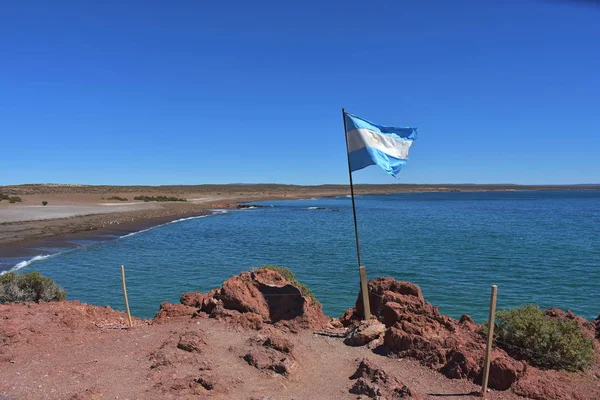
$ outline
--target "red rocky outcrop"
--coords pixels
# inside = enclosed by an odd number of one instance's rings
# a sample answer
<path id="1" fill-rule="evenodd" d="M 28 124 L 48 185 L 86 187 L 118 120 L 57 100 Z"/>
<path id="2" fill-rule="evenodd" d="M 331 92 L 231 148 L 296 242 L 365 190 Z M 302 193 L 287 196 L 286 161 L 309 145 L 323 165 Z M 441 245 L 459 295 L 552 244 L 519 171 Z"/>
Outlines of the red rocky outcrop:
<path id="1" fill-rule="evenodd" d="M 600 371 L 588 371 L 583 374 L 595 375 L 595 377 L 588 377 L 584 379 L 581 373 L 577 375 L 563 371 L 541 370 L 534 367 L 528 367 L 525 374 L 512 388 L 513 392 L 528 399 L 543 400 L 547 400 L 551 399 L 556 400 L 595 400 L 600 399 L 600 386 L 598 383 L 598 378 Z"/>
<path id="2" fill-rule="evenodd" d="M 373 342 L 377 342 L 384 334 L 386 329 L 385 325 L 374 319 L 367 321 L 363 321 L 359 324 L 349 333 L 344 342 L 348 345 L 353 346 L 363 346 Z"/>
<path id="3" fill-rule="evenodd" d="M 390 375 L 367 359 L 360 360 L 360 362 L 356 371 L 349 379 L 356 380 L 348 392 L 359 395 L 364 395 L 370 398 L 385 400 L 386 399 L 411 399 L 420 400 L 425 398 L 413 391 L 406 386 L 402 384 L 395 378 Z"/>
<path id="4" fill-rule="evenodd" d="M 279 334 L 272 333 L 266 337 L 258 336 L 250 340 L 251 349 L 242 357 L 248 364 L 260 370 L 272 371 L 285 376 L 289 376 L 292 372 L 296 370 L 297 366 L 293 352 L 294 346 L 292 342 Z"/>
<path id="5" fill-rule="evenodd" d="M 507 390 L 516 382 L 523 377 L 526 371 L 526 366 L 523 362 L 513 359 L 501 350 L 495 349 L 492 353 L 492 359 L 490 363 L 489 379 L 488 386 L 500 390 Z M 482 382 L 483 371 L 481 371 L 475 379 L 475 384 L 481 384 Z"/>
<path id="6" fill-rule="evenodd" d="M 437 308 L 426 302 L 419 287 L 409 282 L 400 282 L 390 278 L 377 278 L 368 282 L 370 306 L 372 315 L 376 316 L 386 327 L 383 344 L 394 356 L 415 358 L 423 364 L 439 370 L 448 377 L 458 379 L 475 379 L 481 372 L 485 350 L 485 342 L 479 331 L 479 326 L 468 316 L 463 316 L 460 321 L 441 314 Z M 508 357 L 504 351 L 495 349 L 493 359 L 493 367 L 490 371 L 490 387 L 502 390 L 508 389 L 523 373 L 523 364 Z M 341 321 L 345 326 L 357 325 L 362 318 L 362 300 L 360 295 L 354 308 L 350 309 L 342 316 Z"/>
<path id="7" fill-rule="evenodd" d="M 170 317 L 171 310 L 177 316 L 193 316 L 192 310 L 205 313 L 214 318 L 233 321 L 245 328 L 260 329 L 265 323 L 288 327 L 293 330 L 302 328 L 307 329 L 321 329 L 326 326 L 330 320 L 322 311 L 322 305 L 312 297 L 303 295 L 299 288 L 289 282 L 277 271 L 266 269 L 259 269 L 253 272 L 244 272 L 225 281 L 220 289 L 213 290 L 206 294 L 197 292 L 185 293 L 181 298 L 181 305 L 161 305 L 161 310 L 154 319 L 164 319 Z"/>
<path id="8" fill-rule="evenodd" d="M 594 322 L 595 328 L 595 337 L 600 340 L 600 315 L 599 315 Z"/>
<path id="9" fill-rule="evenodd" d="M 197 308 L 188 306 L 183 304 L 171 304 L 167 302 L 160 303 L 159 311 L 154 318 L 153 323 L 164 323 L 176 318 L 190 318 L 196 315 L 198 311 Z"/>

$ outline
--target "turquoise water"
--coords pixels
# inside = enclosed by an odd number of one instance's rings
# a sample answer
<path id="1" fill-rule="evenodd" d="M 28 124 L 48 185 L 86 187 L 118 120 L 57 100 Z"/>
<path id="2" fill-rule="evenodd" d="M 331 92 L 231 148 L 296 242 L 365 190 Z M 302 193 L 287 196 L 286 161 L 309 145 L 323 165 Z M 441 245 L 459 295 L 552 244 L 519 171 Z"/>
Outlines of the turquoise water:
<path id="1" fill-rule="evenodd" d="M 369 277 L 390 276 L 420 285 L 427 300 L 440 307 L 441 312 L 457 317 L 466 312 L 481 321 L 486 318 L 491 284 L 499 285 L 498 307 L 510 307 L 533 302 L 545 308 L 555 306 L 571 310 L 589 319 L 600 314 L 600 191 L 555 191 L 550 192 L 430 193 L 360 196 L 357 200 L 362 255 Z M 37 270 L 53 278 L 69 292 L 69 298 L 123 309 L 119 265 L 125 264 L 132 314 L 143 317 L 153 317 L 162 301 L 177 302 L 181 293 L 194 290 L 207 291 L 218 286 L 231 275 L 267 263 L 288 266 L 313 290 L 328 315 L 337 316 L 353 304 L 357 294 L 358 281 L 350 198 L 339 198 L 293 201 L 268 201 L 257 204 L 273 207 L 236 211 L 169 224 L 115 240 L 93 243 L 31 263 L 20 271 Z"/>

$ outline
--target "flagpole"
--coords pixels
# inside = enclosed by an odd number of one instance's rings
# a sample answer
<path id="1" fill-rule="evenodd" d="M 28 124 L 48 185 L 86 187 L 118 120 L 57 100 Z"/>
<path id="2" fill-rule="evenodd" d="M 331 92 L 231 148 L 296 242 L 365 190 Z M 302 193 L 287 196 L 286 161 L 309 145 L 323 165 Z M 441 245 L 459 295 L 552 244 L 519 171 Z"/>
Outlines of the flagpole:
<path id="1" fill-rule="evenodd" d="M 353 214 L 357 256 L 360 278 L 360 283 L 363 305 L 364 319 L 367 320 L 371 318 L 370 305 L 368 294 L 368 285 L 366 275 L 366 268 L 361 265 L 360 247 L 358 230 L 353 183 L 352 172 L 350 163 L 348 139 L 346 121 L 345 117 L 346 113 L 344 108 L 342 108 L 342 113 L 346 143 L 348 168 L 351 193 L 351 197 Z"/>

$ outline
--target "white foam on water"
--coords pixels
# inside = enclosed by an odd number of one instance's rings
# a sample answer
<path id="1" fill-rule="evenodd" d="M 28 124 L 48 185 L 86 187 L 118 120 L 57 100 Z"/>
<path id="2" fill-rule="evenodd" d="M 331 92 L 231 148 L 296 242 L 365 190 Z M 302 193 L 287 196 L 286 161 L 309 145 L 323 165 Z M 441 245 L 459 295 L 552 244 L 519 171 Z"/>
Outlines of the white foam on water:
<path id="1" fill-rule="evenodd" d="M 213 212 L 213 215 L 220 215 L 229 213 L 229 210 L 227 209 L 210 209 L 211 212 Z"/>
<path id="2" fill-rule="evenodd" d="M 142 230 L 130 233 L 119 237 L 119 239 L 128 237 L 136 235 L 140 233 L 148 231 L 155 228 L 159 226 L 162 226 L 166 224 L 162 224 L 160 225 L 159 225 Z"/>
<path id="3" fill-rule="evenodd" d="M 0 272 L 0 275 L 3 275 L 9 272 L 14 272 L 28 266 L 33 263 L 37 261 L 43 260 L 56 255 L 59 253 L 56 254 L 42 255 L 40 255 L 36 256 L 28 260 L 22 261 L 13 266 L 10 270 Z"/>
<path id="4" fill-rule="evenodd" d="M 172 221 L 145 229 L 127 234 L 120 237 L 118 238 L 124 238 L 136 235 L 140 233 L 146 232 L 152 230 L 156 228 L 175 223 L 177 223 L 188 220 L 203 218 L 209 216 L 207 215 L 202 215 L 200 216 L 196 216 L 183 218 Z"/>
<path id="5" fill-rule="evenodd" d="M 306 209 L 311 210 L 315 210 L 319 208 L 317 207 L 309 207 Z"/>
<path id="6" fill-rule="evenodd" d="M 19 270 L 28 266 L 35 262 L 43 260 L 66 252 L 76 250 L 72 249 L 52 254 L 40 255 L 34 257 L 28 260 L 22 261 L 18 263 L 8 270 L 0 272 L 0 276 L 10 272 L 13 272 Z M 209 216 L 210 215 L 203 215 L 197 216 L 183 218 L 179 219 L 138 231 L 127 234 L 118 238 L 123 238 L 131 236 L 157 228 L 163 226 L 188 220 L 202 218 Z M 230 210 L 213 209 L 215 210 L 210 210 L 212 213 L 212 215 L 216 215 L 227 214 Z"/>

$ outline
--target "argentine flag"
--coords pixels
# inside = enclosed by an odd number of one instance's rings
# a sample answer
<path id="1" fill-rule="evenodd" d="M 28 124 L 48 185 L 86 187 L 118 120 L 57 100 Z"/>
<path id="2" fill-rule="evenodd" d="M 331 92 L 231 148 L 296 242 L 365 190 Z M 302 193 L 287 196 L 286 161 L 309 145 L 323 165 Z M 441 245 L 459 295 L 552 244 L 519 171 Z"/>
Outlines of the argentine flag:
<path id="1" fill-rule="evenodd" d="M 346 129 L 347 145 L 349 162 L 351 171 L 357 171 L 371 165 L 378 165 L 391 175 L 396 176 L 407 161 L 409 148 L 417 137 L 417 128 L 388 127 L 374 124 L 351 114 L 345 112 L 344 116 Z"/>

